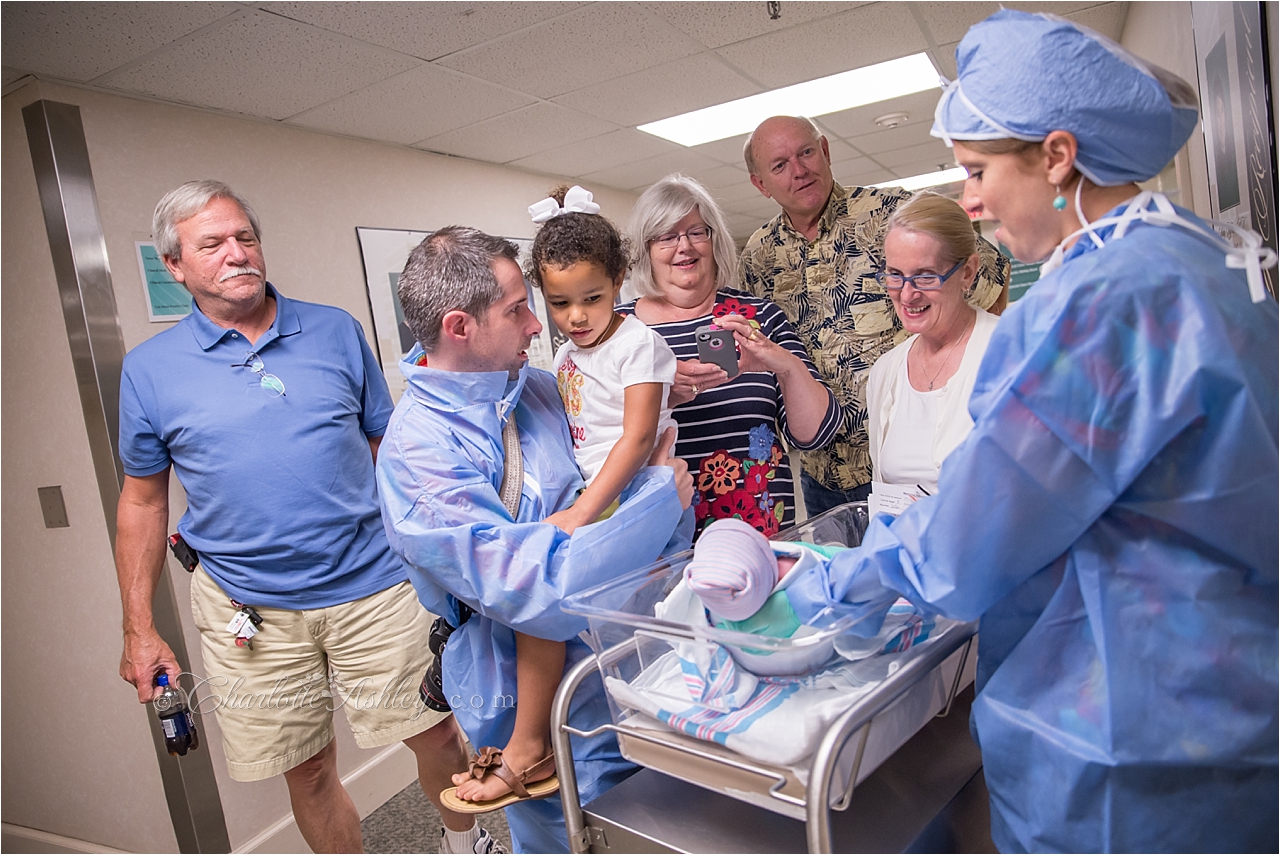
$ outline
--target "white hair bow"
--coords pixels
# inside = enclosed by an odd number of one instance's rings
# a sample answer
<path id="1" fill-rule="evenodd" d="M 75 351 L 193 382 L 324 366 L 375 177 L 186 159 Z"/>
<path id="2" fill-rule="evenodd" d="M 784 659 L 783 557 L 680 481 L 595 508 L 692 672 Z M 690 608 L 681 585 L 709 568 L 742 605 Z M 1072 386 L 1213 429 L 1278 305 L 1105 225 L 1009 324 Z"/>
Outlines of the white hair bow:
<path id="1" fill-rule="evenodd" d="M 549 197 L 529 206 L 528 210 L 534 223 L 541 224 L 565 213 L 576 212 L 591 214 L 597 214 L 600 210 L 600 206 L 592 201 L 594 195 L 580 186 L 575 185 L 567 191 L 563 208 L 555 198 Z"/>

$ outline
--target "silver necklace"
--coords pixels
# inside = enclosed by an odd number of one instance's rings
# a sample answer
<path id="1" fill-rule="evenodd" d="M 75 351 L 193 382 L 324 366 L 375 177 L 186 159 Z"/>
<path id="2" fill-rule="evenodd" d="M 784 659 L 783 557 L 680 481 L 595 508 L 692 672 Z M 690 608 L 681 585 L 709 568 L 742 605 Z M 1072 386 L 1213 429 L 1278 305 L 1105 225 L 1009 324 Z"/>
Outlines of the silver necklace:
<path id="1" fill-rule="evenodd" d="M 928 387 L 927 391 L 933 391 L 935 383 L 938 377 L 948 364 L 956 348 L 964 339 L 969 327 L 967 324 L 965 329 L 957 339 L 948 349 L 947 354 L 943 361 L 928 383 Z"/>

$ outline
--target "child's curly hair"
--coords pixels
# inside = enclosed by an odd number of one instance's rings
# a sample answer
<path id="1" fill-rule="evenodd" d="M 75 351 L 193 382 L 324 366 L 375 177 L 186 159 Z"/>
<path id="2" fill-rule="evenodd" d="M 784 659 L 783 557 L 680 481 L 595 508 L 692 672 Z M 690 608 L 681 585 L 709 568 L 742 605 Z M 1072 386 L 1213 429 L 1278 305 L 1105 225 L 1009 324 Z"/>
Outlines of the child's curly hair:
<path id="1" fill-rule="evenodd" d="M 542 267 L 564 268 L 583 261 L 599 265 L 613 281 L 628 270 L 629 244 L 612 222 L 602 215 L 568 212 L 555 217 L 542 225 L 535 237 L 529 261 L 525 273 L 538 287 L 542 287 Z M 560 184 L 548 193 L 562 206 L 570 186 Z"/>

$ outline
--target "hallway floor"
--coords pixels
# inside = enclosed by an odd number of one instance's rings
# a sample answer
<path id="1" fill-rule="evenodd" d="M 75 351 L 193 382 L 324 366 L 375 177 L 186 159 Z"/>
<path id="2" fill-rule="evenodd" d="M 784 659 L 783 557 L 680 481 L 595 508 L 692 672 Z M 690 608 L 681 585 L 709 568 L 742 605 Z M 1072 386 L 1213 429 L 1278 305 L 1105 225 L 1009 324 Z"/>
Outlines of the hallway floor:
<path id="1" fill-rule="evenodd" d="M 419 784 L 415 781 L 362 821 L 362 834 L 365 851 L 369 853 L 438 853 L 442 824 L 438 812 L 423 793 Z M 480 824 L 510 852 L 511 846 L 510 835 L 504 812 L 498 811 L 478 817 Z"/>

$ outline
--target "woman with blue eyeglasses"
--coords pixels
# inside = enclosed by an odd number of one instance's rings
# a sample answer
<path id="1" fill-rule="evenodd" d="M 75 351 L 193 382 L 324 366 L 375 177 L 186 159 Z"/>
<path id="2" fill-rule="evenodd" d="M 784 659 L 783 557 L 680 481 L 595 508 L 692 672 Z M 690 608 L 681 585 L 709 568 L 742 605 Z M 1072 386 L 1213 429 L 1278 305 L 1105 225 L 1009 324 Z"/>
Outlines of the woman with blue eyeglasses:
<path id="1" fill-rule="evenodd" d="M 967 214 L 957 204 L 938 193 L 920 193 L 898 208 L 889 221 L 883 248 L 884 268 L 876 277 L 887 292 L 908 338 L 878 359 L 869 372 L 867 392 L 869 447 L 873 470 L 872 510 L 894 511 L 913 497 L 935 493 L 942 461 L 964 439 L 974 425 L 967 407 L 979 366 L 996 325 L 996 316 L 968 305 L 963 297 L 980 269 L 975 234 Z"/>

